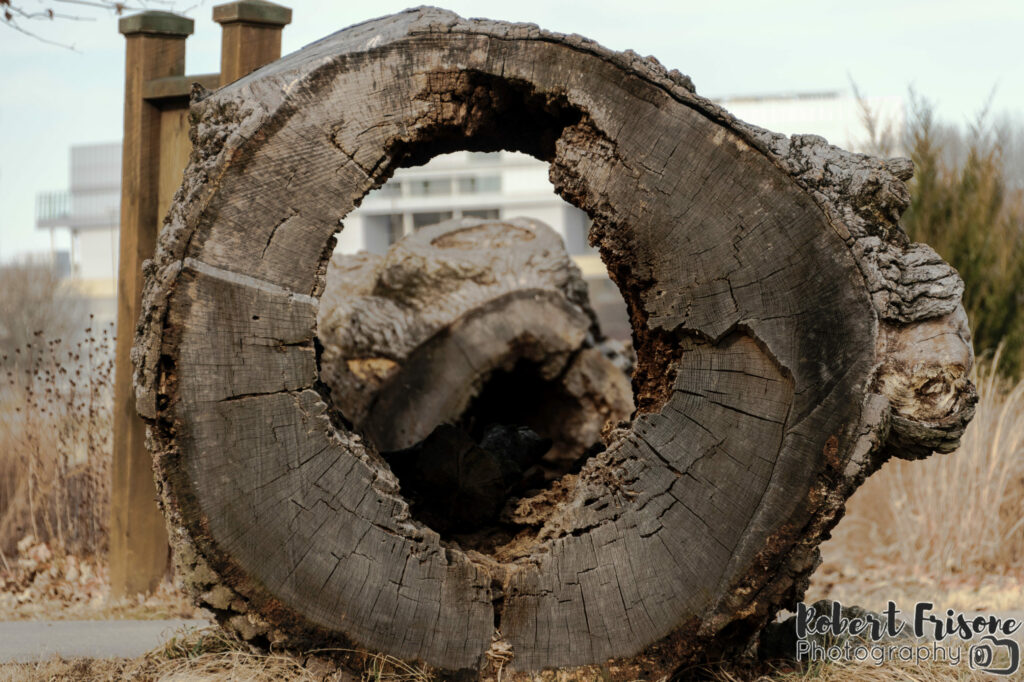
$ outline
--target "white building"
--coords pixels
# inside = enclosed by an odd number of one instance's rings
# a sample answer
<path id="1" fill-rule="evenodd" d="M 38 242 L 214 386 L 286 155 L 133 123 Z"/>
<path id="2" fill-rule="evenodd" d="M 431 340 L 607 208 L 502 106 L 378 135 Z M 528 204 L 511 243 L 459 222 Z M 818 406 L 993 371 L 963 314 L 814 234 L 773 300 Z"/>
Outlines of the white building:
<path id="1" fill-rule="evenodd" d="M 863 104 L 855 95 L 838 92 L 804 93 L 724 97 L 715 101 L 740 119 L 763 128 L 789 135 L 810 133 L 824 137 L 829 143 L 853 151 L 868 152 L 869 135 L 865 125 Z M 898 138 L 905 121 L 904 106 L 902 97 L 864 97 L 863 102 L 882 130 L 888 130 Z"/>
<path id="2" fill-rule="evenodd" d="M 586 237 L 590 222 L 585 213 L 564 201 L 557 195 L 548 179 L 548 164 L 521 153 L 509 152 L 482 153 L 458 152 L 436 157 L 423 166 L 399 169 L 385 185 L 367 195 L 360 206 L 343 220 L 344 228 L 338 238 L 337 252 L 351 253 L 363 250 L 380 253 L 402 236 L 420 227 L 452 218 L 474 217 L 502 220 L 517 217 L 530 217 L 548 224 L 562 236 L 570 253 L 575 255 L 591 253 Z"/>
<path id="3" fill-rule="evenodd" d="M 344 218 L 335 253 L 352 253 L 362 250 L 380 253 L 401 237 L 421 227 L 452 218 L 471 217 L 503 220 L 518 217 L 528 217 L 544 222 L 557 232 L 587 279 L 592 304 L 607 335 L 624 340 L 630 337 L 630 328 L 624 303 L 597 252 L 586 243 L 591 220 L 584 212 L 561 199 L 548 179 L 549 165 L 525 154 L 514 152 L 457 152 L 436 157 L 423 166 L 398 169 L 385 185 L 367 195 L 359 207 Z"/>
<path id="4" fill-rule="evenodd" d="M 36 227 L 50 231 L 54 262 L 60 262 L 58 242 L 70 244 L 68 274 L 74 287 L 89 300 L 90 311 L 103 323 L 116 320 L 116 291 L 118 252 L 118 232 L 120 211 L 121 143 L 111 143 L 75 146 L 70 150 L 69 190 L 37 195 Z M 57 235 L 57 230 L 68 230 L 67 234 Z"/>

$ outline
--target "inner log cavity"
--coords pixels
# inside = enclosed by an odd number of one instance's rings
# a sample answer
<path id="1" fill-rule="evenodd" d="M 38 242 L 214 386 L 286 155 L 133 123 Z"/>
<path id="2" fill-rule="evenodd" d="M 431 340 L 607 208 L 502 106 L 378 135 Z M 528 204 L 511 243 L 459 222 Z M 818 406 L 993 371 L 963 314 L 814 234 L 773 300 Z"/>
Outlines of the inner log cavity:
<path id="1" fill-rule="evenodd" d="M 524 219 L 502 222 L 465 218 L 424 228 L 398 241 L 383 256 L 365 253 L 333 257 L 319 314 L 320 372 L 336 411 L 388 462 L 414 517 L 462 549 L 481 551 L 503 561 L 528 553 L 557 503 L 572 496 L 577 474 L 588 458 L 605 449 L 601 433 L 630 418 L 634 409 L 630 377 L 634 363 L 630 345 L 603 337 L 580 272 L 566 252 L 559 235 L 541 222 Z"/>

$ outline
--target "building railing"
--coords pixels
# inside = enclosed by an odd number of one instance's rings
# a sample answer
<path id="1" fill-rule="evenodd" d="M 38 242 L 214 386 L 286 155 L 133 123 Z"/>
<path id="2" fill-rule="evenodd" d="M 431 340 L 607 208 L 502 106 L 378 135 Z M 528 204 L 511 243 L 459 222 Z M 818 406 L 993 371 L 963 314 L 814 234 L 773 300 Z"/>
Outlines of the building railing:
<path id="1" fill-rule="evenodd" d="M 54 191 L 36 194 L 36 227 L 55 227 L 65 223 L 71 216 L 71 194 L 67 191 Z"/>

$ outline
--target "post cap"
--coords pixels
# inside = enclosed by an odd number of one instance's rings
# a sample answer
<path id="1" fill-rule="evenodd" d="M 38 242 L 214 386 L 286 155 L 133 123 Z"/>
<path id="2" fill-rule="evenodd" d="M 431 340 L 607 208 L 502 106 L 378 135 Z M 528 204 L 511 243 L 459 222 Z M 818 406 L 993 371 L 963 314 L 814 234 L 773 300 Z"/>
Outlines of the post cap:
<path id="1" fill-rule="evenodd" d="M 292 9 L 264 0 L 239 0 L 213 7 L 213 21 L 223 24 L 239 22 L 277 26 L 285 26 L 291 22 Z"/>
<path id="2" fill-rule="evenodd" d="M 118 25 L 119 32 L 127 36 L 137 34 L 151 34 L 175 36 L 188 36 L 194 32 L 194 21 L 187 17 L 164 11 L 151 10 L 123 17 L 119 20 Z"/>

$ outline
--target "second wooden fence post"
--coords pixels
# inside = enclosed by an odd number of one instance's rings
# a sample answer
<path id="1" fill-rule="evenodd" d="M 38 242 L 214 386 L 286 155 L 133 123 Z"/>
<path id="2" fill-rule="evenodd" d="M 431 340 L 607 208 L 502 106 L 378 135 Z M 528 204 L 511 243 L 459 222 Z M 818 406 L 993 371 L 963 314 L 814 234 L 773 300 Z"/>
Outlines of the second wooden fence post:
<path id="1" fill-rule="evenodd" d="M 222 25 L 221 72 L 221 86 L 230 83 L 279 58 L 281 54 L 281 39 L 283 27 L 291 22 L 291 9 L 262 0 L 241 0 L 213 7 L 213 19 Z"/>

